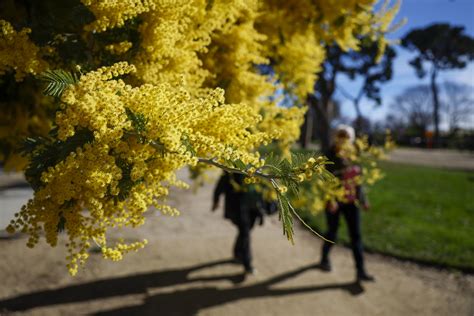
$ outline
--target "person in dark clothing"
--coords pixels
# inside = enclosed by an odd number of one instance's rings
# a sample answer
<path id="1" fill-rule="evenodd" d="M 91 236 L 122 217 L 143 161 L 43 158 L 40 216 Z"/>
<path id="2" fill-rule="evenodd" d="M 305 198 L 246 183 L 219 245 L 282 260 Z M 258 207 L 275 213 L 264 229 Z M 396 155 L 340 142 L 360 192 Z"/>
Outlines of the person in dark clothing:
<path id="1" fill-rule="evenodd" d="M 373 281 L 374 277 L 369 275 L 366 271 L 364 266 L 363 247 L 361 236 L 360 219 L 360 211 L 358 205 L 361 205 L 365 210 L 369 210 L 369 204 L 366 198 L 362 187 L 356 183 L 355 178 L 361 174 L 361 168 L 353 163 L 343 155 L 344 146 L 354 141 L 354 130 L 349 126 L 344 125 L 337 128 L 335 136 L 334 144 L 326 154 L 327 158 L 335 164 L 327 165 L 327 169 L 342 181 L 346 191 L 345 202 L 328 203 L 326 210 L 326 217 L 328 229 L 327 233 L 325 237 L 332 241 L 336 241 L 340 215 L 342 214 L 346 221 L 350 236 L 353 255 L 357 272 L 357 279 L 361 281 Z M 326 271 L 330 271 L 331 267 L 329 259 L 329 253 L 333 244 L 325 241 L 322 247 L 321 268 Z"/>
<path id="2" fill-rule="evenodd" d="M 250 233 L 257 219 L 262 226 L 263 222 L 263 215 L 259 206 L 259 195 L 254 192 L 249 192 L 243 184 L 244 175 L 224 173 L 219 180 L 214 191 L 212 211 L 215 211 L 218 207 L 220 195 L 225 194 L 224 213 L 224 217 L 230 220 L 238 229 L 238 234 L 233 249 L 234 259 L 243 264 L 246 273 L 254 274 L 254 269 L 252 265 L 252 257 L 251 250 Z"/>

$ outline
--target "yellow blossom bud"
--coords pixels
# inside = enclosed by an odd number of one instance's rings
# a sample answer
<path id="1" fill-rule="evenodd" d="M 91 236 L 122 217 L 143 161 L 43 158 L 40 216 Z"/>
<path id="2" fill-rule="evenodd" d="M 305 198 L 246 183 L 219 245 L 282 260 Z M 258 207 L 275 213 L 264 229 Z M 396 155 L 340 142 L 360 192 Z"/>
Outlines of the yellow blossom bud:
<path id="1" fill-rule="evenodd" d="M 279 192 L 283 194 L 287 192 L 287 187 L 285 186 L 279 186 L 278 189 Z"/>
<path id="2" fill-rule="evenodd" d="M 306 179 L 304 174 L 299 174 L 297 177 L 298 182 L 302 182 Z"/>

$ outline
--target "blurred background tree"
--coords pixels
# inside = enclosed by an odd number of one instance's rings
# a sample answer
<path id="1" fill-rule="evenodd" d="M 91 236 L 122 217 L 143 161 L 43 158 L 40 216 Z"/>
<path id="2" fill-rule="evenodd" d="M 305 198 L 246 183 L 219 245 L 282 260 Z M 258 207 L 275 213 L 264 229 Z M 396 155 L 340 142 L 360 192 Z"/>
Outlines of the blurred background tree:
<path id="1" fill-rule="evenodd" d="M 378 105 L 382 103 L 381 90 L 381 85 L 392 78 L 393 71 L 392 67 L 396 54 L 392 47 L 387 46 L 383 54 L 379 55 L 380 43 L 372 41 L 368 38 L 363 38 L 361 48 L 357 51 L 353 50 L 345 51 L 336 45 L 326 46 L 326 60 L 322 66 L 322 70 L 316 83 L 313 94 L 308 95 L 308 105 L 314 111 L 308 111 L 306 118 L 306 123 L 303 127 L 301 144 L 304 148 L 310 141 L 312 133 L 306 132 L 313 124 L 307 122 L 315 117 L 317 132 L 321 142 L 321 151 L 326 151 L 329 147 L 331 122 L 340 116 L 340 104 L 334 98 L 335 93 L 339 90 L 343 96 L 350 100 L 356 112 L 355 128 L 358 133 L 366 132 L 361 106 L 362 99 L 366 98 Z M 353 80 L 359 79 L 362 81 L 358 90 L 350 92 L 341 86 L 337 86 L 337 77 L 343 74 Z"/>
<path id="2" fill-rule="evenodd" d="M 448 127 L 449 136 L 453 138 L 459 130 L 460 124 L 469 122 L 474 111 L 474 90 L 466 84 L 460 84 L 450 81 L 444 82 L 443 88 L 442 111 L 445 116 Z"/>
<path id="3" fill-rule="evenodd" d="M 438 86 L 436 81 L 438 74 L 442 71 L 453 69 L 461 69 L 466 67 L 467 63 L 474 59 L 474 39 L 464 33 L 464 27 L 460 26 L 454 26 L 444 23 L 430 25 L 430 27 L 415 29 L 406 34 L 402 41 L 402 45 L 409 50 L 417 52 L 417 56 L 410 61 L 420 79 L 430 72 L 430 84 L 433 102 L 434 146 L 440 146 L 440 109 L 441 105 Z"/>
<path id="4" fill-rule="evenodd" d="M 421 136 L 425 134 L 433 120 L 432 119 L 432 101 L 430 97 L 431 96 L 430 87 L 426 85 L 417 85 L 412 87 L 408 87 L 403 93 L 395 97 L 395 99 L 391 106 L 392 113 L 393 117 L 398 119 L 406 128 L 405 134 L 412 136 Z"/>

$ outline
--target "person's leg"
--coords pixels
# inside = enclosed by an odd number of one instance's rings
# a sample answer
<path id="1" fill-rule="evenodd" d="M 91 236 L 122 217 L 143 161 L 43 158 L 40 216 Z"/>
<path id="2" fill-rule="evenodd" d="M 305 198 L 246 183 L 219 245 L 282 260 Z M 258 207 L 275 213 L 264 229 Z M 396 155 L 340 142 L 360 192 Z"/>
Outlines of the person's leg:
<path id="1" fill-rule="evenodd" d="M 361 236 L 360 217 L 360 211 L 358 207 L 354 204 L 345 204 L 341 209 L 345 217 L 351 240 L 352 250 L 357 272 L 357 277 L 362 280 L 373 280 L 373 278 L 366 273 L 364 264 L 363 251 L 363 245 Z"/>
<path id="2" fill-rule="evenodd" d="M 238 231 L 235 242 L 234 243 L 233 253 L 234 255 L 234 259 L 239 262 L 242 262 L 242 256 L 243 258 L 242 249 L 242 233 L 239 225 L 236 225 L 236 227 L 238 230 Z"/>
<path id="3" fill-rule="evenodd" d="M 248 213 L 242 213 L 240 227 L 239 225 L 240 256 L 241 260 L 240 260 L 244 267 L 247 273 L 254 273 L 254 269 L 252 263 L 251 238 L 251 231 L 259 215 L 257 212 L 252 212 Z"/>
<path id="4" fill-rule="evenodd" d="M 246 272 L 252 272 L 253 268 L 251 263 L 252 259 L 250 241 L 250 226 L 248 222 L 244 220 L 239 227 L 239 235 L 241 243 L 241 245 L 242 263 L 244 267 Z"/>
<path id="5" fill-rule="evenodd" d="M 325 238 L 332 241 L 336 241 L 337 237 L 337 233 L 339 224 L 339 210 L 335 212 L 331 212 L 328 210 L 326 210 L 326 218 L 328 229 Z M 330 271 L 331 269 L 329 258 L 329 253 L 331 248 L 333 244 L 326 241 L 322 245 L 321 267 L 323 270 Z"/>
<path id="6" fill-rule="evenodd" d="M 257 217 L 258 219 L 260 215 L 261 216 L 257 211 L 253 211 L 250 213 L 249 220 L 249 229 L 251 230 L 254 226 L 257 220 Z"/>

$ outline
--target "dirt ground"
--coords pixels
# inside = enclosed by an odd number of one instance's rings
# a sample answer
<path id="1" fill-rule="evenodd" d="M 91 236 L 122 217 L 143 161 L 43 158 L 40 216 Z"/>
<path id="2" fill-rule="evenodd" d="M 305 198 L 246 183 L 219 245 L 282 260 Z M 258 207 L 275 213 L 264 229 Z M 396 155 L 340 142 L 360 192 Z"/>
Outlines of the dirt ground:
<path id="1" fill-rule="evenodd" d="M 146 238 L 150 241 L 145 249 L 129 255 L 121 262 L 104 261 L 99 254 L 93 254 L 85 269 L 75 277 L 69 276 L 64 265 L 65 247 L 50 248 L 43 243 L 31 250 L 25 247 L 26 237 L 0 239 L 0 314 L 5 315 L 188 315 L 446 315 L 474 315 L 474 276 L 428 268 L 369 253 L 366 257 L 368 271 L 376 276 L 376 283 L 356 283 L 351 251 L 337 245 L 332 253 L 333 271 L 328 274 L 318 269 L 321 240 L 300 227 L 296 228 L 296 245 L 292 246 L 281 233 L 281 227 L 277 218 L 268 218 L 263 226 L 254 228 L 252 239 L 256 275 L 244 277 L 242 268 L 229 260 L 236 231 L 233 226 L 222 218 L 222 208 L 214 214 L 210 212 L 212 185 L 208 184 L 195 194 L 189 191 L 174 191 L 169 200 L 182 211 L 179 217 L 165 217 L 150 211 L 145 226 L 137 230 L 118 233 L 114 236 L 129 239 Z M 25 197 L 32 192 L 22 191 Z"/>
<path id="2" fill-rule="evenodd" d="M 441 149 L 432 149 L 410 148 L 398 148 L 390 154 L 390 160 L 394 162 L 401 163 L 420 165 L 453 169 L 462 170 L 474 170 L 474 153 L 467 151 L 460 151 Z"/>

